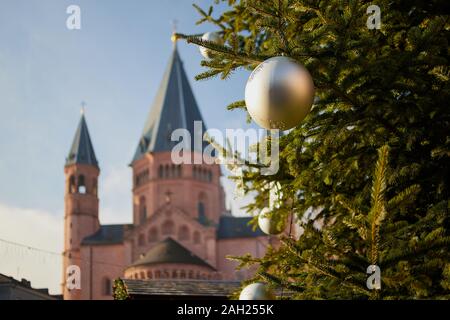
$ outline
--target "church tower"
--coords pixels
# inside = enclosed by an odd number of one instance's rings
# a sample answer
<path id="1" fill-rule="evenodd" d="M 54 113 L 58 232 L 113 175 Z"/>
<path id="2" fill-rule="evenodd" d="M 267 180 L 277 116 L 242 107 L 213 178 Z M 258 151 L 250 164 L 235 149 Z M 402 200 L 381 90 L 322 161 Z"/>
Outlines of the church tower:
<path id="1" fill-rule="evenodd" d="M 208 145 L 203 139 L 203 135 L 206 131 L 206 126 L 199 109 L 190 85 L 175 43 L 173 51 L 140 138 L 131 165 L 133 172 L 133 223 L 136 230 L 142 230 L 142 234 L 137 239 L 133 258 L 136 259 L 158 242 L 170 237 L 183 245 L 212 266 L 216 266 L 216 232 L 221 216 L 225 210 L 224 192 L 220 182 L 221 174 L 220 166 L 213 162 L 207 163 L 202 159 L 204 150 Z M 183 150 L 189 163 L 176 164 L 170 156 L 175 145 L 179 145 L 182 140 L 185 144 Z M 183 130 L 176 141 L 172 141 L 173 130 Z M 174 212 L 180 212 L 180 217 L 174 216 Z M 154 225 L 148 231 L 149 223 Z M 172 245 L 171 241 L 166 245 Z"/>
<path id="2" fill-rule="evenodd" d="M 97 231 L 99 227 L 98 211 L 99 206 L 98 191 L 98 177 L 100 172 L 89 133 L 84 113 L 83 111 L 81 117 L 72 145 L 66 161 L 64 170 L 66 183 L 65 192 L 64 238 L 63 278 L 62 289 L 65 300 L 81 299 L 81 290 L 75 289 L 70 290 L 70 286 L 66 284 L 67 276 L 67 271 L 69 266 L 76 266 L 82 269 L 80 275 L 82 284 L 87 280 L 83 278 L 82 260 L 80 249 L 81 242 L 85 237 L 90 235 Z"/>
<path id="3" fill-rule="evenodd" d="M 202 154 L 207 144 L 203 140 L 203 135 L 206 131 L 206 127 L 195 99 L 177 49 L 175 44 L 170 60 L 138 144 L 131 166 L 133 170 L 133 222 L 136 226 L 145 222 L 153 213 L 167 202 L 182 208 L 194 218 L 205 224 L 217 224 L 221 215 L 225 210 L 224 206 L 223 191 L 219 180 L 221 175 L 220 166 L 216 164 L 206 164 L 202 159 Z M 189 137 L 184 142 L 191 142 L 185 148 L 189 153 L 190 164 L 174 164 L 171 158 L 171 153 L 175 145 L 181 142 L 171 140 L 171 134 L 176 129 L 180 129 L 185 131 Z"/>

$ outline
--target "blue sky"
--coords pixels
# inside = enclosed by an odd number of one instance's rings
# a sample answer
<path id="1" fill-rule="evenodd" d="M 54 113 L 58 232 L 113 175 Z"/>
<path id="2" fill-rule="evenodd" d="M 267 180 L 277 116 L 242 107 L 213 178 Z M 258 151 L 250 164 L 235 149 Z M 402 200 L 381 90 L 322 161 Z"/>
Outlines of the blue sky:
<path id="1" fill-rule="evenodd" d="M 64 185 L 63 167 L 80 115 L 80 102 L 87 101 L 86 116 L 97 157 L 101 168 L 100 191 L 100 218 L 103 223 L 131 222 L 131 171 L 127 166 L 130 161 L 172 49 L 171 37 L 171 20 L 177 19 L 179 33 L 201 33 L 214 30 L 212 25 L 194 25 L 199 17 L 190 0 L 149 1 L 145 0 L 0 0 L 0 180 L 0 238 L 41 247 L 54 251 L 61 250 Z M 245 114 L 239 111 L 229 112 L 224 107 L 231 102 L 243 99 L 248 72 L 242 70 L 226 81 L 218 79 L 197 82 L 192 78 L 203 70 L 200 66 L 201 56 L 196 46 L 179 42 L 178 47 L 198 103 L 209 128 L 237 128 L 245 126 Z M 51 277 L 39 267 L 35 271 L 26 270 L 25 262 L 0 245 L 0 262 L 0 273 L 6 273 L 16 277 L 27 277 L 41 286 L 50 286 L 55 293 L 60 278 Z M 74 4 L 81 7 L 81 30 L 67 30 L 66 25 L 66 7 Z M 212 1 L 198 0 L 197 4 L 206 8 Z M 50 267 L 59 273 L 59 262 L 52 262 Z"/>

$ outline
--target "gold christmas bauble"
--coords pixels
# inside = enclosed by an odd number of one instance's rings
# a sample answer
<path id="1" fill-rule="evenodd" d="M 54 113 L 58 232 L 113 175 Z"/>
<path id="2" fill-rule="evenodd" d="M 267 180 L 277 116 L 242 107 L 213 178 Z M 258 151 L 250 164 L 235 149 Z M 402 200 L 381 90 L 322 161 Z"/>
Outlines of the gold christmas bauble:
<path id="1" fill-rule="evenodd" d="M 280 56 L 268 59 L 256 67 L 251 74 L 247 82 L 245 90 L 245 99 L 247 110 L 254 121 L 260 126 L 266 129 L 273 129 L 288 130 L 300 124 L 310 111 L 312 105 L 314 100 L 314 86 L 312 78 L 307 69 L 292 59 Z"/>

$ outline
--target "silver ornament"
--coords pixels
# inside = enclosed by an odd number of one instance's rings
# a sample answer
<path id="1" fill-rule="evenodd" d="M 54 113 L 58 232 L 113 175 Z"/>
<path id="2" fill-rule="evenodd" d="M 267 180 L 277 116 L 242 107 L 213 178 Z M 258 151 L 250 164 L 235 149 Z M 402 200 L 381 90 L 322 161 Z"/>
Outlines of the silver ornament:
<path id="1" fill-rule="evenodd" d="M 283 232 L 285 228 L 285 224 L 284 223 L 280 226 L 277 221 L 274 221 L 270 216 L 269 218 L 268 214 L 271 210 L 268 208 L 264 208 L 261 212 L 258 217 L 258 225 L 259 227 L 265 234 L 270 235 L 277 235 Z"/>
<path id="2" fill-rule="evenodd" d="M 307 69 L 290 58 L 280 56 L 268 59 L 256 67 L 251 74 L 247 82 L 245 90 L 245 99 L 247 110 L 254 121 L 260 126 L 266 129 L 273 129 L 288 130 L 298 125 L 306 116 L 310 111 L 314 98 L 314 86 L 312 78 Z"/>
<path id="3" fill-rule="evenodd" d="M 275 296 L 272 292 L 265 284 L 257 282 L 249 285 L 244 288 L 241 292 L 239 298 L 239 300 L 275 300 Z"/>
<path id="4" fill-rule="evenodd" d="M 223 44 L 223 40 L 219 33 L 215 32 L 208 32 L 204 34 L 201 39 L 205 41 L 206 41 L 214 42 L 221 45 Z M 201 46 L 199 48 L 200 52 L 204 58 L 209 59 L 211 58 L 211 50 Z"/>

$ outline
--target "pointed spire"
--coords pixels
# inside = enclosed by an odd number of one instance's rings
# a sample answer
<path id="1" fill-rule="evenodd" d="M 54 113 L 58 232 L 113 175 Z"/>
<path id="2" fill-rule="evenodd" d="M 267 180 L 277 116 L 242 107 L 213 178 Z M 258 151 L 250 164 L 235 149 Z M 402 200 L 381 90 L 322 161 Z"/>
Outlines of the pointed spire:
<path id="1" fill-rule="evenodd" d="M 81 118 L 73 140 L 72 146 L 68 155 L 66 159 L 66 166 L 74 164 L 83 164 L 92 165 L 98 167 L 98 164 L 90 137 L 87 125 L 85 118 L 85 103 L 82 103 Z"/>
<path id="2" fill-rule="evenodd" d="M 191 88 L 179 54 L 176 45 L 174 45 L 171 57 L 145 125 L 141 136 L 132 162 L 136 161 L 146 153 L 151 152 L 171 151 L 174 146 L 180 142 L 175 141 L 171 141 L 171 135 L 173 130 L 181 128 L 189 130 L 191 137 L 191 150 L 196 150 L 194 143 L 194 137 L 199 135 L 201 132 L 194 132 L 194 121 L 201 121 L 203 133 L 207 130 Z M 203 143 L 203 148 L 208 144 Z M 202 149 L 197 151 L 202 152 Z"/>

